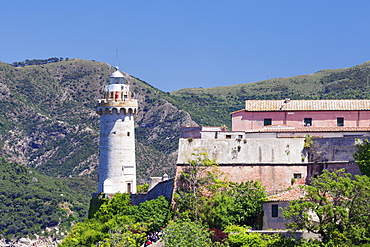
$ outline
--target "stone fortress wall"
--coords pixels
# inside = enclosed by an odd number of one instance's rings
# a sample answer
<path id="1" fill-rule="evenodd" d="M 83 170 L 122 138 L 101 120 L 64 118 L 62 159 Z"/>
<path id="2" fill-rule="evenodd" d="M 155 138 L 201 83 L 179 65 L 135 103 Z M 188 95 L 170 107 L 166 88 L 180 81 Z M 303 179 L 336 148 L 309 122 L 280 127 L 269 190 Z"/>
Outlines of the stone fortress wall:
<path id="1" fill-rule="evenodd" d="M 339 138 L 313 138 L 313 145 L 308 149 L 304 147 L 304 138 L 251 138 L 241 139 L 237 138 L 231 139 L 204 139 L 182 138 L 179 142 L 179 155 L 178 155 L 176 176 L 178 176 L 192 157 L 191 153 L 199 150 L 208 154 L 210 159 L 215 159 L 218 164 L 218 169 L 229 181 L 238 182 L 253 180 L 259 180 L 270 195 L 299 185 L 308 184 L 311 177 L 315 177 L 322 173 L 323 169 L 334 170 L 344 168 L 352 174 L 361 174 L 357 164 L 354 161 L 352 155 L 356 150 L 355 142 L 358 136 L 351 136 Z"/>

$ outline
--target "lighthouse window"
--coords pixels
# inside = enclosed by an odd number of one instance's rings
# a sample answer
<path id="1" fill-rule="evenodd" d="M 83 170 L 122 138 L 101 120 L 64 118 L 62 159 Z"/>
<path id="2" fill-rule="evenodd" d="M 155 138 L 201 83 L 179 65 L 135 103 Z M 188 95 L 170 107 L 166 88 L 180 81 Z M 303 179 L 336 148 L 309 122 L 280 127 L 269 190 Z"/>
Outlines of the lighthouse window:
<path id="1" fill-rule="evenodd" d="M 127 183 L 127 193 L 131 193 L 131 183 Z"/>
<path id="2" fill-rule="evenodd" d="M 127 136 L 130 136 L 130 132 L 127 132 Z"/>

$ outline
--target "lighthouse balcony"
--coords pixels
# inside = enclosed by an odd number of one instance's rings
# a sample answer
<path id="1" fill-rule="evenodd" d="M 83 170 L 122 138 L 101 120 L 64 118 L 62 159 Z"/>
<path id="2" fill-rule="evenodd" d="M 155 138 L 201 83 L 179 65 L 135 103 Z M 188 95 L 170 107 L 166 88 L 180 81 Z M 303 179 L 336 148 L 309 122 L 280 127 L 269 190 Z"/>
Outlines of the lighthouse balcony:
<path id="1" fill-rule="evenodd" d="M 119 100 L 107 99 L 99 99 L 96 107 L 138 107 L 138 103 L 136 99 L 129 99 Z"/>
<path id="2" fill-rule="evenodd" d="M 121 114 L 125 115 L 130 114 L 130 115 L 137 114 L 137 107 L 123 106 L 125 107 L 119 106 L 100 106 L 96 108 L 96 113 L 100 115 L 107 114 Z"/>

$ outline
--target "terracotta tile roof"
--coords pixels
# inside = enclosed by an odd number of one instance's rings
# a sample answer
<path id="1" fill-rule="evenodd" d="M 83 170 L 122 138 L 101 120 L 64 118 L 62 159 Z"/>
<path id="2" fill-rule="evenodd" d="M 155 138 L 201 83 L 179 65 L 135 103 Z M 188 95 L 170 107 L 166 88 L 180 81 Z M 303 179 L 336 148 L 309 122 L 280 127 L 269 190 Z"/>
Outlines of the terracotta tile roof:
<path id="1" fill-rule="evenodd" d="M 293 133 L 302 132 L 370 132 L 370 126 L 368 127 L 297 127 L 295 128 L 290 126 L 285 128 L 282 128 L 281 126 L 274 128 L 270 126 L 266 128 L 247 130 L 244 132 L 249 133 L 270 132 L 276 133 L 289 132 Z"/>
<path id="2" fill-rule="evenodd" d="M 233 114 L 246 111 L 246 109 L 241 109 L 243 110 L 240 110 L 230 113 Z"/>
<path id="3" fill-rule="evenodd" d="M 299 199 L 304 197 L 304 188 L 300 186 L 299 187 L 295 187 L 291 189 L 278 194 L 273 195 L 268 198 L 268 199 L 270 202 L 275 201 L 286 201 L 299 200 Z"/>
<path id="4" fill-rule="evenodd" d="M 309 111 L 338 110 L 370 110 L 370 100 L 347 100 L 349 99 L 341 100 L 292 100 L 287 99 L 283 100 L 246 100 L 246 104 L 245 111 Z"/>

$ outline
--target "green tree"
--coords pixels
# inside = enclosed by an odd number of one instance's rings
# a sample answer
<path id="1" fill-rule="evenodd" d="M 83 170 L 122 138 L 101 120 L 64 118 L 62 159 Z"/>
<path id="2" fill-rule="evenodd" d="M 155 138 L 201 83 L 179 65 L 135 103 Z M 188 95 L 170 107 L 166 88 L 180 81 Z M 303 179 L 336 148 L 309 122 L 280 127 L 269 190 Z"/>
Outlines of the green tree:
<path id="1" fill-rule="evenodd" d="M 202 150 L 196 150 L 192 153 L 193 159 L 189 160 L 187 166 L 183 168 L 177 181 L 177 187 L 175 195 L 175 200 L 178 211 L 182 217 L 189 217 L 189 219 L 197 221 L 199 220 L 210 228 L 223 229 L 228 225 L 235 224 L 254 226 L 259 215 L 262 215 L 262 204 L 266 197 L 265 190 L 258 181 L 249 181 L 241 184 L 229 182 L 220 178 L 224 177 L 217 168 L 217 161 L 209 159 L 207 153 Z"/>
<path id="2" fill-rule="evenodd" d="M 122 212 L 130 208 L 131 204 L 130 195 L 126 193 L 118 193 L 114 195 L 114 197 L 110 200 L 108 200 L 100 206 L 99 210 L 95 213 L 95 219 L 96 219 L 101 222 L 107 222 L 107 221 L 116 217 Z"/>
<path id="3" fill-rule="evenodd" d="M 170 219 L 172 218 L 172 210 L 171 205 L 164 196 L 159 196 L 157 199 L 153 200 L 146 201 L 136 206 L 131 207 L 132 211 L 124 211 L 123 214 L 132 214 L 132 215 L 136 222 L 146 222 L 147 224 L 148 232 L 153 232 L 158 231 L 161 227 L 165 227 Z"/>
<path id="4" fill-rule="evenodd" d="M 355 143 L 358 148 L 357 152 L 353 154 L 354 159 L 355 157 L 356 162 L 359 166 L 361 173 L 364 175 L 370 176 L 370 142 L 366 139 L 363 141 L 360 139 Z"/>
<path id="5" fill-rule="evenodd" d="M 206 202 L 201 209 L 201 218 L 208 224 L 210 228 L 224 229 L 227 225 L 242 225 L 255 226 L 258 221 L 258 216 L 262 216 L 262 204 L 266 199 L 266 195 L 264 187 L 262 187 L 260 181 L 246 181 L 248 182 L 236 183 L 225 183 L 225 187 L 214 193 L 213 196 L 208 197 Z"/>
<path id="6" fill-rule="evenodd" d="M 168 226 L 164 231 L 163 239 L 166 247 L 177 247 L 181 246 L 192 247 L 207 247 L 211 246 L 210 233 L 198 222 L 192 222 L 188 220 L 183 221 L 182 220 L 175 222 L 171 222 Z"/>
<path id="7" fill-rule="evenodd" d="M 323 174 L 312 180 L 311 185 L 305 187 L 305 194 L 304 198 L 290 202 L 289 206 L 285 208 L 283 213 L 284 217 L 291 219 L 293 221 L 287 225 L 295 229 L 306 230 L 320 235 L 323 242 L 337 244 L 343 243 L 352 244 L 360 244 L 370 242 L 370 215 L 368 211 L 368 207 L 370 200 L 370 179 L 366 176 L 355 176 L 353 180 L 350 174 L 346 173 L 343 169 L 333 172 L 329 172 L 324 170 Z"/>
<path id="8" fill-rule="evenodd" d="M 137 206 L 131 205 L 129 194 L 122 194 L 116 193 L 112 200 L 106 200 L 95 214 L 93 218 L 85 220 L 85 222 L 77 224 L 63 241 L 60 246 L 94 246 L 98 245 L 103 246 L 139 246 L 145 241 L 145 237 L 147 233 L 157 230 L 161 227 L 165 227 L 171 215 L 171 205 L 162 195 L 156 199 L 144 202 Z"/>
<path id="9" fill-rule="evenodd" d="M 100 224 L 94 220 L 88 220 L 84 222 L 76 224 L 68 235 L 63 240 L 61 244 L 59 245 L 62 247 L 68 247 L 89 246 L 95 246 L 96 243 L 108 237 L 108 235 L 104 230 L 104 225 Z"/>
<path id="10" fill-rule="evenodd" d="M 104 246 L 109 247 L 113 246 L 118 247 L 138 247 L 142 245 L 146 238 L 147 227 L 145 223 L 136 223 L 132 224 L 125 224 L 121 226 L 114 229 L 110 229 L 109 232 L 109 238 L 107 238 L 101 241 L 96 245 L 98 246 Z"/>
<path id="11" fill-rule="evenodd" d="M 145 183 L 144 184 L 138 185 L 137 186 L 137 192 L 140 193 L 144 193 L 148 192 L 149 184 Z"/>
<path id="12" fill-rule="evenodd" d="M 291 238 L 286 238 L 282 235 L 276 234 L 271 235 L 254 232 L 249 232 L 247 228 L 235 225 L 231 225 L 225 228 L 225 232 L 228 233 L 228 237 L 227 242 L 230 247 L 268 247 L 279 247 L 283 246 L 285 247 L 289 247 L 298 246 L 295 240 Z"/>
<path id="13" fill-rule="evenodd" d="M 200 208 L 203 204 L 206 197 L 203 195 L 208 192 L 207 188 L 214 184 L 218 182 L 216 174 L 208 168 L 212 167 L 216 168 L 217 164 L 216 160 L 212 160 L 208 158 L 208 154 L 203 150 L 196 150 L 191 154 L 192 158 L 188 160 L 188 162 L 181 172 L 176 184 L 175 202 L 179 212 L 184 213 L 193 220 L 199 220 Z"/>

